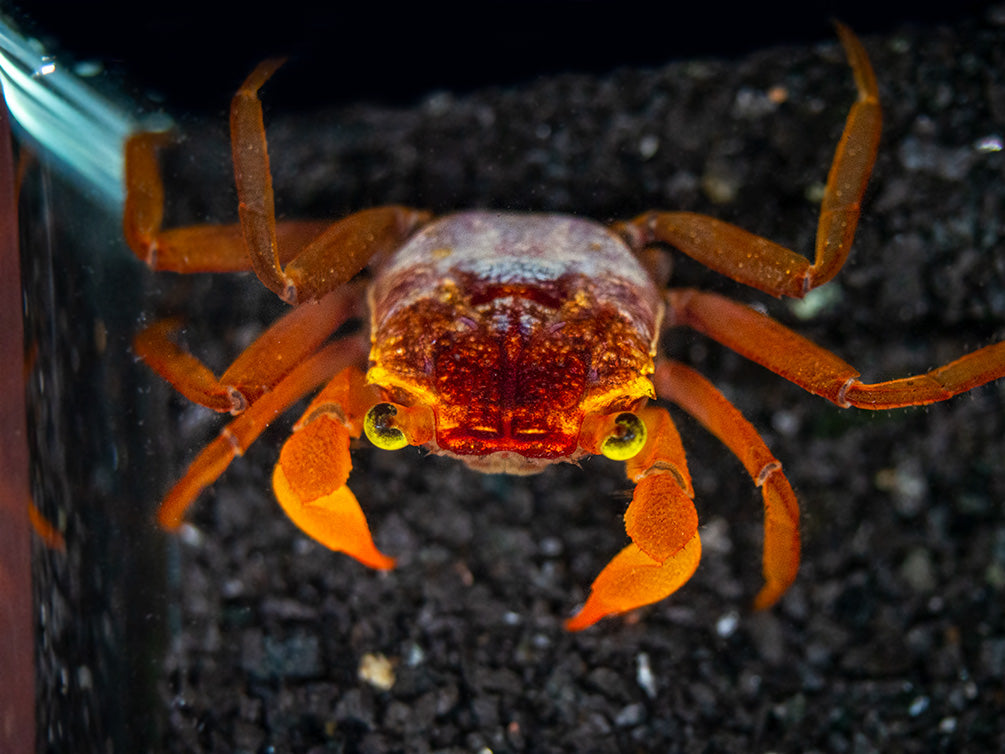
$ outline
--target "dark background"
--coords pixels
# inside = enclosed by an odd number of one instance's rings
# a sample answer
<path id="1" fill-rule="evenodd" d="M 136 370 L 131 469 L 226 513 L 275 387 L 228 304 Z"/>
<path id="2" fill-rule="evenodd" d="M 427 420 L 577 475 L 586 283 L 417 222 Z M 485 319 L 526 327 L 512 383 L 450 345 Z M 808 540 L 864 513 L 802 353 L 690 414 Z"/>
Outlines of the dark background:
<path id="1" fill-rule="evenodd" d="M 597 73 L 619 66 L 653 66 L 673 60 L 710 56 L 735 58 L 757 49 L 786 44 L 812 44 L 832 37 L 830 19 L 840 19 L 862 34 L 887 32 L 904 24 L 928 26 L 981 15 L 991 4 L 985 0 L 945 3 L 838 1 L 787 3 L 572 2 L 380 3 L 247 3 L 188 0 L 161 3 L 106 0 L 85 3 L 61 0 L 10 4 L 13 15 L 57 49 L 83 60 L 100 60 L 112 71 L 159 92 L 178 106 L 189 108 L 215 107 L 231 93 L 233 84 L 265 56 L 291 53 L 324 67 L 324 91 L 295 93 L 294 84 L 286 83 L 284 96 L 310 107 L 316 100 L 404 102 L 436 89 L 459 91 L 492 84 L 511 84 L 541 75 L 565 71 Z"/>

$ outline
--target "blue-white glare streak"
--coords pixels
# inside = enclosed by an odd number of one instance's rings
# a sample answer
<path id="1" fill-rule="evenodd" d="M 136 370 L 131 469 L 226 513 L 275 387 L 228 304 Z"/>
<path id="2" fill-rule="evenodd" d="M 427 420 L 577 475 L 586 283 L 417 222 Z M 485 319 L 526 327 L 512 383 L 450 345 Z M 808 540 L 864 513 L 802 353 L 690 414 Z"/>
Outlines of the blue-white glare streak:
<path id="1" fill-rule="evenodd" d="M 0 81 L 9 111 L 19 127 L 29 138 L 43 159 L 51 157 L 74 178 L 108 202 L 121 204 L 124 197 L 123 164 L 124 137 L 137 126 L 133 118 L 82 82 L 56 60 L 40 52 L 0 20 Z"/>

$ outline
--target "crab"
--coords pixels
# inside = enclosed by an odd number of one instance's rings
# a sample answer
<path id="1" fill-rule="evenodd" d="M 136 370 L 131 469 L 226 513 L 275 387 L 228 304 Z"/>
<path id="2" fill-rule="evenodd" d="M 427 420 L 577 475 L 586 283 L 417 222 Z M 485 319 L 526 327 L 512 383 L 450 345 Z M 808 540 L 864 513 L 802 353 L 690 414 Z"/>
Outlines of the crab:
<path id="1" fill-rule="evenodd" d="M 849 253 L 882 128 L 877 82 L 863 45 L 846 26 L 836 25 L 858 89 L 832 162 L 820 210 L 814 261 L 726 222 L 691 212 L 652 211 L 608 226 L 567 215 L 466 211 L 439 217 L 403 205 L 366 209 L 334 222 L 276 220 L 260 89 L 283 62 L 267 59 L 254 70 L 232 99 L 230 125 L 240 223 L 163 229 L 164 190 L 156 155 L 165 135 L 139 132 L 127 140 L 124 230 L 131 249 L 153 269 L 186 273 L 251 271 L 292 309 L 264 331 L 219 377 L 174 341 L 178 320 L 155 321 L 136 336 L 135 351 L 150 367 L 193 402 L 236 417 L 196 457 L 159 507 L 158 521 L 175 530 L 192 504 L 277 416 L 318 390 L 283 445 L 271 479 L 275 495 L 289 518 L 311 538 L 374 569 L 390 569 L 396 561 L 376 548 L 361 507 L 347 484 L 351 467 L 350 442 L 362 435 L 386 451 L 417 445 L 487 473 L 532 474 L 552 464 L 599 454 L 623 462 L 634 491 L 624 517 L 629 542 L 599 573 L 583 606 L 563 624 L 570 630 L 664 599 L 690 579 L 702 555 L 694 493 L 680 436 L 661 400 L 674 404 L 703 424 L 737 456 L 762 494 L 764 506 L 763 585 L 753 603 L 757 609 L 774 605 L 795 580 L 800 559 L 799 506 L 789 481 L 756 430 L 707 379 L 690 367 L 660 356 L 660 340 L 670 328 L 690 327 L 837 406 L 879 410 L 939 402 L 1005 375 L 1005 342 L 994 343 L 921 375 L 867 385 L 851 365 L 753 308 L 711 292 L 668 287 L 650 261 L 653 248 L 681 252 L 725 276 L 771 295 L 799 298 L 835 277 Z M 354 317 L 368 321 L 368 332 L 340 335 L 340 328 Z"/>

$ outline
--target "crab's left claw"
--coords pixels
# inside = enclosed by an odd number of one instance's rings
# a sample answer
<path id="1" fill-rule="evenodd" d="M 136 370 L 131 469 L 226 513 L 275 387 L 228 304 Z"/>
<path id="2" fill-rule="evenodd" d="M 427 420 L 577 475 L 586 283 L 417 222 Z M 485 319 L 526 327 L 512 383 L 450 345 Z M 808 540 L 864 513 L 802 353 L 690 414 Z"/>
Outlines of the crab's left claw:
<path id="1" fill-rule="evenodd" d="M 697 530 L 688 544 L 662 563 L 649 557 L 635 543 L 627 545 L 602 571 L 591 586 L 591 594 L 578 613 L 563 623 L 568 631 L 579 631 L 592 625 L 604 617 L 629 611 L 635 608 L 661 600 L 673 593 L 691 578 L 700 560 L 701 548 L 699 536 Z"/>
<path id="2" fill-rule="evenodd" d="M 358 423 L 354 421 L 354 406 L 363 379 L 355 370 L 348 370 L 334 379 L 310 406 L 284 445 L 273 475 L 273 486 L 276 497 L 290 519 L 307 534 L 330 549 L 344 552 L 371 568 L 388 569 L 394 566 L 394 559 L 381 553 L 375 545 L 365 517 L 355 497 L 346 484 L 351 466 L 349 448 L 350 436 L 359 434 Z"/>
<path id="3" fill-rule="evenodd" d="M 590 596 L 577 614 L 565 622 L 565 629 L 578 632 L 606 616 L 621 613 L 664 599 L 689 580 L 699 564 L 701 552 L 697 515 L 691 498 L 693 493 L 680 439 L 667 412 L 660 408 L 644 408 L 636 415 L 643 425 L 644 444 L 639 452 L 628 461 L 626 471 L 638 483 L 625 516 L 626 530 L 632 540 L 602 571 L 593 583 Z M 599 442 L 607 433 L 602 424 L 590 430 L 595 433 L 594 443 L 584 440 L 606 454 L 606 442 Z"/>
<path id="4" fill-rule="evenodd" d="M 660 473 L 644 478 L 639 482 L 625 517 L 627 530 L 633 540 L 601 572 L 593 583 L 590 596 L 577 614 L 565 622 L 566 630 L 576 631 L 586 628 L 605 616 L 622 613 L 666 598 L 690 579 L 699 564 L 701 545 L 697 529 L 697 516 L 691 499 L 685 494 L 672 474 Z"/>

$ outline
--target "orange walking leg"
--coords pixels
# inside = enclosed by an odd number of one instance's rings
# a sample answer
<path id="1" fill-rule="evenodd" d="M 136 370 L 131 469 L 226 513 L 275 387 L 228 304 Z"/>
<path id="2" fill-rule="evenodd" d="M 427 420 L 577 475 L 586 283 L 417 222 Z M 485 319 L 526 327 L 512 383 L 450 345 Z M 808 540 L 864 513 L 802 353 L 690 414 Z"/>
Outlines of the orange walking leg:
<path id="1" fill-rule="evenodd" d="M 687 212 L 649 212 L 616 227 L 636 250 L 655 243 L 666 243 L 711 268 L 737 281 L 773 295 L 802 298 L 810 290 L 833 278 L 847 259 L 859 217 L 861 201 L 876 157 L 882 121 L 876 80 L 865 50 L 852 32 L 842 24 L 837 24 L 837 30 L 852 69 L 858 92 L 857 100 L 851 108 L 829 172 L 819 218 L 814 262 L 782 246 L 728 223 L 703 215 Z"/>
<path id="2" fill-rule="evenodd" d="M 157 161 L 157 150 L 168 138 L 163 134 L 139 133 L 130 137 L 125 148 L 126 200 L 124 210 L 124 230 L 127 241 L 136 255 L 154 269 L 181 272 L 224 272 L 252 269 L 265 285 L 290 304 L 317 300 L 354 277 L 375 255 L 395 248 L 431 215 L 396 205 L 361 211 L 338 221 L 276 221 L 268 148 L 258 91 L 283 61 L 274 59 L 260 63 L 236 93 L 231 104 L 231 137 L 240 222 L 236 224 L 208 224 L 163 230 L 164 188 Z"/>
<path id="3" fill-rule="evenodd" d="M 166 133 L 137 133 L 128 138 L 125 148 L 125 181 L 126 189 L 123 222 L 125 238 L 132 251 L 152 269 L 182 273 L 247 271 L 252 267 L 240 224 L 204 224 L 168 229 L 162 229 L 165 195 L 156 151 L 171 139 Z M 286 221 L 276 225 L 278 243 L 284 264 L 331 224 L 326 221 L 309 220 L 305 221 Z"/>
<path id="4" fill-rule="evenodd" d="M 202 362 L 176 344 L 170 337 L 182 324 L 176 319 L 156 321 L 138 334 L 134 341 L 134 350 L 150 367 L 188 399 L 217 411 L 239 413 L 270 389 L 299 363 L 315 351 L 352 315 L 359 293 L 358 286 L 347 286 L 329 294 L 316 303 L 305 304 L 290 311 L 274 323 L 243 351 L 221 377 L 217 378 Z"/>
<path id="5" fill-rule="evenodd" d="M 765 525 L 763 563 L 764 585 L 755 599 L 754 606 L 759 609 L 771 607 L 795 580 L 800 558 L 799 518 L 798 504 L 791 486 L 782 471 L 780 462 L 773 456 L 755 429 L 715 387 L 695 370 L 676 362 L 663 362 L 657 366 L 653 381 L 659 396 L 675 403 L 695 418 L 730 449 L 743 465 L 761 491 L 765 508 Z"/>
<path id="6" fill-rule="evenodd" d="M 180 525 L 185 512 L 204 488 L 213 483 L 223 472 L 233 459 L 243 454 L 271 422 L 302 397 L 315 389 L 358 358 L 359 348 L 347 347 L 346 342 L 338 341 L 326 346 L 312 356 L 301 362 L 269 391 L 223 429 L 219 436 L 202 450 L 190 465 L 185 474 L 172 488 L 163 501 L 158 512 L 158 520 L 164 528 L 175 529 Z"/>
<path id="7" fill-rule="evenodd" d="M 825 398 L 842 407 L 855 407 L 878 410 L 939 402 L 1005 375 L 1005 341 L 989 345 L 924 374 L 872 384 L 863 383 L 857 379 L 860 373 L 840 358 L 756 310 L 722 296 L 693 289 L 673 289 L 666 294 L 670 307 L 667 323 L 687 326 L 705 334 L 747 358 L 771 370 L 808 391 Z"/>
<path id="8" fill-rule="evenodd" d="M 364 267 L 374 255 L 395 248 L 421 224 L 429 220 L 429 213 L 398 206 L 381 207 L 358 212 L 333 224 L 300 251 L 287 268 L 283 268 L 275 217 L 274 198 L 262 109 L 258 91 L 283 62 L 280 58 L 263 61 L 251 74 L 232 99 L 230 121 L 232 149 L 240 217 L 252 268 L 265 285 L 287 302 L 293 304 L 317 298 L 347 281 Z"/>
<path id="9" fill-rule="evenodd" d="M 28 518 L 32 528 L 41 541 L 47 548 L 61 552 L 65 552 L 66 544 L 64 536 L 54 524 L 46 518 L 38 508 L 33 500 L 28 500 Z"/>
<path id="10" fill-rule="evenodd" d="M 622 613 L 666 598 L 690 579 L 698 565 L 701 553 L 697 514 L 692 501 L 693 491 L 680 437 L 666 409 L 647 406 L 636 413 L 646 427 L 646 443 L 640 453 L 626 462 L 626 473 L 636 484 L 632 500 L 625 514 L 626 530 L 632 541 L 599 574 L 592 585 L 590 595 L 578 613 L 564 623 L 566 630 L 576 631 L 586 628 L 605 616 Z M 610 434 L 609 421 L 591 428 L 585 423 L 581 441 L 585 450 L 599 454 L 601 441 Z"/>

